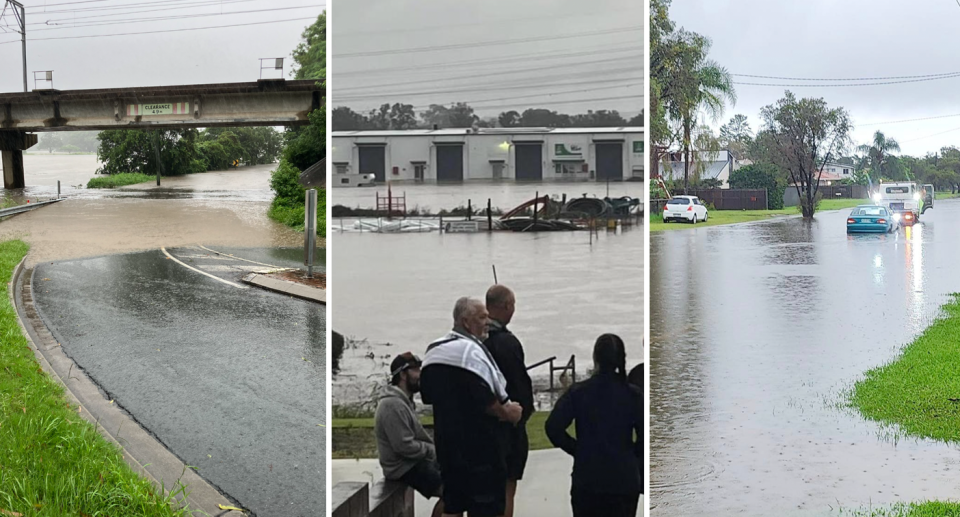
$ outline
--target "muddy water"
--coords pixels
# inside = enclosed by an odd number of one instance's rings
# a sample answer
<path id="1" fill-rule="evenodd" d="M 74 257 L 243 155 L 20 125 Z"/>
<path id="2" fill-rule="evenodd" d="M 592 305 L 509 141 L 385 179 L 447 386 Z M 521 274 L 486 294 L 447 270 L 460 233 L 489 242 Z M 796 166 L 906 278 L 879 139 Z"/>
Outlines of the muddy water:
<path id="1" fill-rule="evenodd" d="M 843 407 L 843 393 L 866 371 L 895 358 L 899 348 L 928 326 L 949 293 L 960 291 L 960 275 L 956 275 L 956 258 L 960 252 L 960 202 L 946 200 L 924 216 L 922 225 L 894 235 L 846 236 L 846 211 L 819 214 L 812 225 L 795 218 L 772 222 L 656 233 L 651 238 L 651 504 L 655 515 L 826 515 L 838 510 L 930 499 L 955 499 L 960 489 L 960 449 L 926 440 L 903 439 Z"/>
<path id="2" fill-rule="evenodd" d="M 565 192 L 568 199 L 585 195 L 589 197 L 618 197 L 627 196 L 643 198 L 644 182 L 615 182 L 611 183 L 579 182 L 526 183 L 504 182 L 470 182 L 463 184 L 446 185 L 428 184 L 398 184 L 391 187 L 394 196 L 406 195 L 406 203 L 408 210 L 417 207 L 422 210 L 430 209 L 435 212 L 467 205 L 469 199 L 475 207 L 486 207 L 487 199 L 491 199 L 492 206 L 507 210 L 533 198 L 537 194 L 555 196 L 559 199 Z M 331 189 L 331 206 L 336 204 L 354 208 L 376 208 L 376 193 L 387 196 L 387 186 L 343 188 Z"/>
<path id="3" fill-rule="evenodd" d="M 452 322 L 451 310 L 459 296 L 482 297 L 493 281 L 492 265 L 496 265 L 499 282 L 516 290 L 517 312 L 511 327 L 524 343 L 528 365 L 554 355 L 564 361 L 575 354 L 578 375 L 584 375 L 591 364 L 592 343 L 604 332 L 618 333 L 628 343 L 628 362 L 633 365 L 642 359 L 643 299 L 643 233 L 639 227 L 618 233 L 601 233 L 591 245 L 588 232 L 461 234 L 337 234 L 334 238 L 331 293 L 337 301 L 332 308 L 336 331 L 361 342 L 345 352 L 341 373 L 335 378 L 334 401 L 353 403 L 368 399 L 376 384 L 383 381 L 392 356 L 409 349 L 422 356 L 428 343 L 448 332 Z M 545 376 L 543 368 L 530 372 L 536 376 Z"/>
<path id="4" fill-rule="evenodd" d="M 272 165 L 243 168 L 235 171 L 207 173 L 162 179 L 162 190 L 150 183 L 114 190 L 75 188 L 68 185 L 85 185 L 98 166 L 94 155 L 25 155 L 27 188 L 3 194 L 29 199 L 56 196 L 56 181 L 60 178 L 63 194 L 69 198 L 56 204 L 0 221 L 0 239 L 23 238 L 31 244 L 30 263 L 51 261 L 168 247 L 194 245 L 249 247 L 296 247 L 302 245 L 302 235 L 267 218 L 266 213 L 272 198 L 268 183 Z"/>

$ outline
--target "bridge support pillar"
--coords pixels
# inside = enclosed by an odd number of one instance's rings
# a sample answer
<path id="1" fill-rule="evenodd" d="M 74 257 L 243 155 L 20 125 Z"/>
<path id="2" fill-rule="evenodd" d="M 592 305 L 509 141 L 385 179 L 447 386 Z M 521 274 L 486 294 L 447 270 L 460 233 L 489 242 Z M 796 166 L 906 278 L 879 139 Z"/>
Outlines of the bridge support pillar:
<path id="1" fill-rule="evenodd" d="M 0 131 L 0 163 L 2 163 L 4 184 L 4 189 L 17 189 L 25 187 L 23 159 L 23 150 L 30 148 L 38 142 L 38 135 L 17 131 Z"/>

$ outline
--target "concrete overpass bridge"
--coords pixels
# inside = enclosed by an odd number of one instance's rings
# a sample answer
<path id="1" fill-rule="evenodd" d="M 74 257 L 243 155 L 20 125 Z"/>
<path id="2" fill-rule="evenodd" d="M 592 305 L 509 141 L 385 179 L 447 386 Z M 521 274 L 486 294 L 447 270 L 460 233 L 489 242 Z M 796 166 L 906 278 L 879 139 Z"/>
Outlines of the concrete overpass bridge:
<path id="1" fill-rule="evenodd" d="M 36 90 L 25 93 L 0 93 L 0 152 L 4 173 L 4 187 L 8 189 L 25 187 L 22 152 L 39 142 L 36 133 L 52 131 L 98 131 L 110 129 L 162 129 L 253 126 L 296 126 L 309 124 L 307 114 L 322 105 L 324 93 L 314 80 L 287 81 L 279 79 L 242 83 L 76 90 Z"/>

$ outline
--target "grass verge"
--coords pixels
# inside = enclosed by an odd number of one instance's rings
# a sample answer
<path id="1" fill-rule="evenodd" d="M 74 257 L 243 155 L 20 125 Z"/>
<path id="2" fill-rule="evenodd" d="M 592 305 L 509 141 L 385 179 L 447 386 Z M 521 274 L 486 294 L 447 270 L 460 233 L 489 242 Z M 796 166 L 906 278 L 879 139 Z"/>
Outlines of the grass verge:
<path id="1" fill-rule="evenodd" d="M 376 438 L 374 432 L 374 420 L 371 416 L 361 418 L 334 418 L 332 423 L 333 459 L 377 458 Z M 545 434 L 544 425 L 550 412 L 534 412 L 527 424 L 530 450 L 540 450 L 554 448 Z M 428 429 L 432 428 L 433 422 L 432 417 L 421 417 L 421 421 Z"/>
<path id="2" fill-rule="evenodd" d="M 774 217 L 792 215 L 799 215 L 799 207 L 789 207 L 778 210 L 710 210 L 707 222 L 694 225 L 682 223 L 664 223 L 661 213 L 652 214 L 650 221 L 650 232 L 656 231 L 686 229 L 704 226 L 711 226 L 740 223 L 766 220 Z M 860 199 L 829 199 L 821 201 L 818 211 L 840 210 L 854 207 L 863 204 L 869 204 L 870 200 Z"/>
<path id="3" fill-rule="evenodd" d="M 894 434 L 933 439 L 951 443 L 960 442 L 960 295 L 954 295 L 952 300 L 943 306 L 941 316 L 918 337 L 904 348 L 901 355 L 890 363 L 868 371 L 863 379 L 856 383 L 850 395 L 850 404 L 866 418 L 895 428 Z"/>
<path id="4" fill-rule="evenodd" d="M 138 173 L 123 173 L 119 174 L 105 175 L 99 177 L 93 178 L 88 181 L 87 188 L 115 188 L 127 185 L 149 182 L 155 179 L 155 176 Z"/>
<path id="5" fill-rule="evenodd" d="M 960 517 L 960 503 L 930 501 L 930 502 L 903 504 L 898 504 L 888 508 L 877 509 L 841 510 L 839 515 L 854 517 Z"/>
<path id="6" fill-rule="evenodd" d="M 93 425 L 84 420 L 65 398 L 62 387 L 42 371 L 18 324 L 15 310 L 7 297 L 13 269 L 27 253 L 28 245 L 18 240 L 0 242 L 0 284 L 3 288 L 0 304 L 0 435 L 0 516 L 86 516 L 107 515 L 174 516 L 189 515 L 189 510 L 171 505 L 173 494 L 165 496 L 157 491 L 151 483 L 134 472 L 124 461 L 119 449 L 100 435 Z M 183 486 L 173 491 L 182 494 Z"/>
<path id="7" fill-rule="evenodd" d="M 936 200 L 949 199 L 960 198 L 960 192 L 955 193 L 943 192 L 936 192 L 935 197 Z"/>

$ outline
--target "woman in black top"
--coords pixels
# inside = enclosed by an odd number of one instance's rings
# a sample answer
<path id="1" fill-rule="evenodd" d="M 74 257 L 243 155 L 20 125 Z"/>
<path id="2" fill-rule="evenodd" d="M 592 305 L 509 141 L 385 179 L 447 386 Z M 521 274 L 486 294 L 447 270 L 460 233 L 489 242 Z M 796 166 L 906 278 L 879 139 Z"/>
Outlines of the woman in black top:
<path id="1" fill-rule="evenodd" d="M 558 401 L 546 423 L 546 433 L 552 443 L 575 458 L 572 477 L 571 500 L 574 517 L 635 517 L 642 491 L 643 419 L 642 392 L 627 382 L 625 348 L 622 339 L 612 334 L 604 334 L 597 339 L 594 350 L 595 373 L 590 379 L 572 386 Z M 566 432 L 571 423 L 575 423 L 576 439 Z"/>

